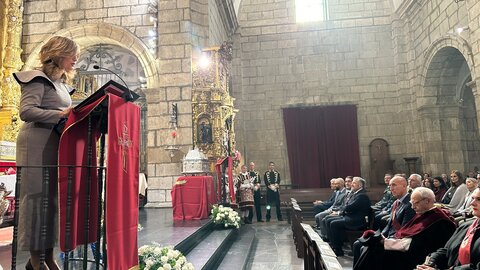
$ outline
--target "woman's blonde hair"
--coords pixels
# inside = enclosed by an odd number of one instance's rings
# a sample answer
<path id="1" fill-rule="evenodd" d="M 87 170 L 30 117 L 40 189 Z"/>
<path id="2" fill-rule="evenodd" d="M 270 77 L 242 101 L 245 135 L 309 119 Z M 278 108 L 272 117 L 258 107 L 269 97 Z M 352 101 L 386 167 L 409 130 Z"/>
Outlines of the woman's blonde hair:
<path id="1" fill-rule="evenodd" d="M 40 61 L 42 65 L 41 69 L 51 80 L 55 81 L 61 78 L 63 82 L 70 81 L 75 76 L 75 71 L 67 72 L 62 68 L 60 67 L 60 63 L 64 58 L 71 57 L 76 55 L 78 56 L 80 51 L 78 46 L 73 40 L 66 37 L 54 36 L 43 45 L 40 51 L 39 55 Z"/>

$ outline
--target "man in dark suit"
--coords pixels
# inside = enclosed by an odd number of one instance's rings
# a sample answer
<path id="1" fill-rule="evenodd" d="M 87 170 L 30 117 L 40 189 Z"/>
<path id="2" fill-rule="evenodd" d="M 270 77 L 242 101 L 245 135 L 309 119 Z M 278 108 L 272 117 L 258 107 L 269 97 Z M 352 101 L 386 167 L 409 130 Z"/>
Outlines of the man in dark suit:
<path id="1" fill-rule="evenodd" d="M 317 200 L 313 202 L 313 207 L 314 215 L 315 215 L 326 210 L 332 206 L 334 204 L 337 193 L 335 182 L 335 178 L 332 178 L 330 181 L 330 185 L 332 192 L 328 200 L 325 201 Z"/>
<path id="2" fill-rule="evenodd" d="M 479 227 L 480 221 L 480 190 L 476 189 L 472 195 L 472 203 L 471 201 L 472 212 L 475 217 L 473 220 L 463 223 L 455 232 L 445 245 L 445 246 L 430 254 L 429 259 L 425 264 L 417 266 L 417 270 L 451 269 L 460 270 L 480 269 L 480 231 Z"/>
<path id="3" fill-rule="evenodd" d="M 271 215 L 271 208 L 273 204 L 276 209 L 276 214 L 278 222 L 283 220 L 281 213 L 280 205 L 279 186 L 281 181 L 279 172 L 275 170 L 275 166 L 274 162 L 270 161 L 268 167 L 268 171 L 265 172 L 264 177 L 264 181 L 267 188 L 266 197 L 267 195 L 266 217 L 266 221 L 270 223 Z"/>
<path id="4" fill-rule="evenodd" d="M 254 203 L 257 222 L 265 222 L 262 220 L 261 207 L 261 179 L 260 174 L 256 171 L 255 170 L 255 163 L 250 161 L 249 166 L 249 173 L 251 178 L 254 178 L 253 182 L 254 186 Z M 249 221 L 252 222 L 253 216 L 253 211 L 249 211 Z"/>
<path id="5" fill-rule="evenodd" d="M 315 215 L 316 224 L 316 228 L 320 230 L 320 224 L 324 217 L 325 217 L 335 211 L 338 211 L 342 205 L 346 195 L 345 181 L 341 178 L 336 178 L 335 180 L 334 178 L 334 182 L 336 193 L 335 200 L 332 206 L 326 210 L 319 213 Z"/>
<path id="6" fill-rule="evenodd" d="M 411 220 L 415 214 L 415 211 L 412 209 L 410 201 L 410 193 L 408 193 L 408 183 L 406 179 L 400 175 L 396 175 L 391 179 L 389 184 L 391 193 L 396 200 L 393 205 L 392 210 L 390 214 L 390 218 L 386 226 L 382 231 L 382 235 L 387 238 L 389 237 L 393 237 L 397 230 L 404 226 L 407 222 Z M 357 240 L 353 245 L 354 261 L 354 265 L 360 255 L 361 251 L 362 244 Z"/>
<path id="7" fill-rule="evenodd" d="M 368 216 L 371 210 L 370 204 L 370 200 L 365 190 L 365 180 L 360 177 L 354 177 L 352 184 L 352 194 L 345 206 L 339 214 L 339 218 L 332 220 L 329 224 L 327 228 L 328 239 L 330 239 L 332 248 L 337 256 L 343 256 L 344 254 L 342 246 L 346 230 L 354 230 L 365 229 L 366 225 L 365 216 Z"/>

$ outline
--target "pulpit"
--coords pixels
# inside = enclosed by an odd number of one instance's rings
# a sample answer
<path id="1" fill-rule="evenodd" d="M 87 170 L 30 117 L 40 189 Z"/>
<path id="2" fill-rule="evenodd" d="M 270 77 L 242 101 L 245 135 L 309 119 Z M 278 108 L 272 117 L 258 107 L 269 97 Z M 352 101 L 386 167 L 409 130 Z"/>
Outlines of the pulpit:
<path id="1" fill-rule="evenodd" d="M 173 216 L 174 220 L 181 220 L 204 219 L 208 218 L 212 204 L 215 204 L 215 191 L 212 176 L 181 176 L 176 181 L 171 192 L 173 211 Z"/>

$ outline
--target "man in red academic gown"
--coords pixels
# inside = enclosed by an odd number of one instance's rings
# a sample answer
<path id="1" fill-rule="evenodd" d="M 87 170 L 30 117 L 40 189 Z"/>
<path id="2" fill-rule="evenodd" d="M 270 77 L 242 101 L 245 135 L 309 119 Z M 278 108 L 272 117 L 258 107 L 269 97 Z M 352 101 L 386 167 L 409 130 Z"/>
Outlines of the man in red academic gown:
<path id="1" fill-rule="evenodd" d="M 369 254 L 369 259 L 361 258 L 367 254 L 362 254 L 358 261 L 358 265 L 353 266 L 355 270 L 360 269 L 365 269 L 372 270 L 376 269 L 393 270 L 405 270 L 412 269 L 417 265 L 424 262 L 426 255 L 444 245 L 453 233 L 456 226 L 449 212 L 435 207 L 435 196 L 432 190 L 424 187 L 419 187 L 414 190 L 411 195 L 411 204 L 413 209 L 416 213 L 414 217 L 397 231 L 393 237 L 385 238 L 382 237 L 377 245 L 368 247 L 375 250 L 373 254 Z"/>
<path id="2" fill-rule="evenodd" d="M 429 259 L 426 264 L 417 266 L 417 270 L 451 269 L 460 270 L 480 269 L 480 232 L 479 228 L 480 214 L 480 191 L 478 188 L 473 192 L 471 206 L 475 217 L 473 220 L 463 223 L 455 232 L 443 248 L 441 248 L 431 254 Z"/>

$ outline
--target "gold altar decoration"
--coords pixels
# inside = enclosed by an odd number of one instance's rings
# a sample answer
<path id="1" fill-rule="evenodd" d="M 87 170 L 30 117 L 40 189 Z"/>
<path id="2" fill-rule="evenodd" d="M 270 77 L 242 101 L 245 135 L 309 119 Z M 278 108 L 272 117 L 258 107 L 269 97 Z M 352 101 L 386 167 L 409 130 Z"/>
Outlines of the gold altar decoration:
<path id="1" fill-rule="evenodd" d="M 192 65 L 193 73 L 192 106 L 193 135 L 194 145 L 200 149 L 212 162 L 219 158 L 229 156 L 235 156 L 235 136 L 234 123 L 236 110 L 233 103 L 235 99 L 230 96 L 231 79 L 230 76 L 230 70 L 232 55 L 232 47 L 231 43 L 225 43 L 221 45 L 223 46 L 204 49 L 201 56 L 193 61 Z"/>
<path id="2" fill-rule="evenodd" d="M 13 79 L 12 74 L 20 70 L 23 65 L 20 57 L 22 52 L 21 45 L 21 39 L 23 7 L 23 0 L 6 0 L 0 7 L 1 17 L 0 28 L 1 32 L 0 39 L 0 43 L 2 50 L 0 54 L 1 58 L 0 75 L 0 94 L 1 98 L 0 102 L 0 118 L 1 132 L 0 136 L 2 141 L 6 141 L 15 142 L 18 133 L 20 124 L 18 112 L 18 107 L 20 96 L 20 87 Z"/>

